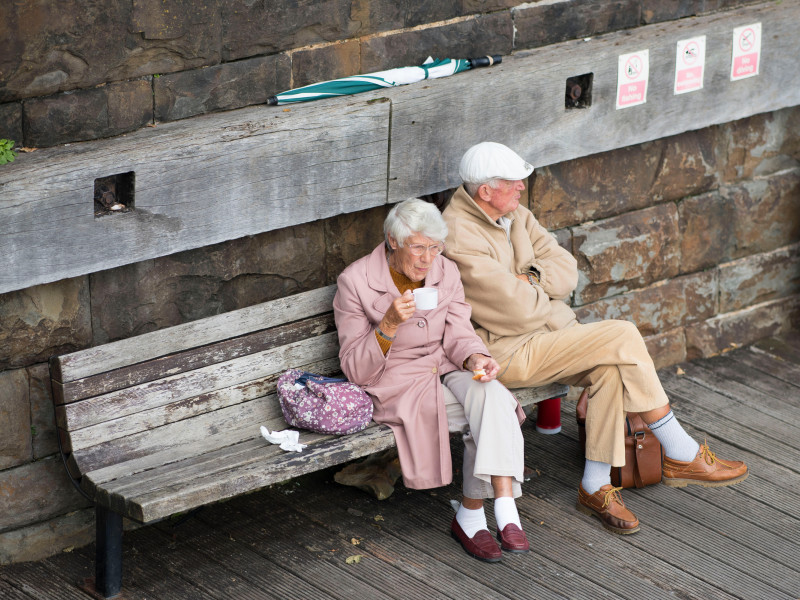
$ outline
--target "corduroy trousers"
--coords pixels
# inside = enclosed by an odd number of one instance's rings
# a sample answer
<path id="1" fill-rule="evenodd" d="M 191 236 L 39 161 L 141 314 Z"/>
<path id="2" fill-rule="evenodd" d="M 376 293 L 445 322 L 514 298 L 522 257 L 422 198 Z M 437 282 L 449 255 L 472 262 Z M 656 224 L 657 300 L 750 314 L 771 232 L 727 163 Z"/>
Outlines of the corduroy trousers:
<path id="1" fill-rule="evenodd" d="M 625 462 L 624 442 L 626 413 L 647 411 L 664 406 L 668 401 L 641 335 L 633 323 L 619 320 L 608 320 L 599 322 L 573 325 L 562 330 L 537 334 L 502 364 L 498 379 L 509 388 L 540 386 L 555 382 L 590 389 L 586 423 L 586 459 L 622 466 Z"/>

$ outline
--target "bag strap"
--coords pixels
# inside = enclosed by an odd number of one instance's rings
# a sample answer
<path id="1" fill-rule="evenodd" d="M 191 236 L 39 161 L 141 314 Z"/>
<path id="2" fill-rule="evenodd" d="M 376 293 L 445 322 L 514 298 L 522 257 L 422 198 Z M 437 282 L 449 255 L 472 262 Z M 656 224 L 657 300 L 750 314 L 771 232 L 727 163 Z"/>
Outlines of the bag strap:
<path id="1" fill-rule="evenodd" d="M 306 386 L 308 381 L 320 384 L 335 383 L 347 382 L 347 378 L 338 378 L 328 377 L 304 371 L 294 382 Z"/>

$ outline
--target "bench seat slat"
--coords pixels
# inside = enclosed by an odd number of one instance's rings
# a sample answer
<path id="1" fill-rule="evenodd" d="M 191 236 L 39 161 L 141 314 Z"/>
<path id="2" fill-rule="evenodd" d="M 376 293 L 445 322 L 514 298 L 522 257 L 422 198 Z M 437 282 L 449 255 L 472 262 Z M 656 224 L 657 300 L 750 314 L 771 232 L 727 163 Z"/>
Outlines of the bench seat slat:
<path id="1" fill-rule="evenodd" d="M 179 374 L 71 404 L 64 406 L 64 428 L 73 431 L 110 420 L 131 415 L 148 409 L 166 405 L 219 389 L 235 385 L 281 372 L 292 366 L 338 356 L 338 339 L 335 331 L 288 345 Z"/>
<path id="2" fill-rule="evenodd" d="M 336 331 L 332 313 L 310 318 L 300 322 L 279 326 L 234 338 L 209 346 L 208 345 L 161 357 L 155 359 L 59 385 L 61 391 L 58 395 L 57 404 L 65 404 L 142 384 L 162 378 L 166 374 L 175 375 L 207 366 L 294 343 L 326 333 Z"/>
<path id="3" fill-rule="evenodd" d="M 124 498 L 111 496 L 111 507 L 140 522 L 150 522 L 176 513 L 259 489 L 265 486 L 355 459 L 394 446 L 394 437 L 388 426 L 374 425 L 358 433 L 346 436 L 322 436 L 300 453 L 289 452 L 267 457 L 271 446 L 265 442 L 251 453 L 238 456 L 227 465 L 219 464 L 217 472 L 205 473 L 206 465 L 199 464 L 195 475 L 163 487 L 139 494 L 130 489 Z"/>
<path id="4" fill-rule="evenodd" d="M 336 289 L 335 284 L 295 295 L 152 332 L 57 357 L 51 363 L 51 377 L 56 381 L 65 383 L 182 351 L 186 349 L 215 343 L 259 330 L 329 312 Z"/>

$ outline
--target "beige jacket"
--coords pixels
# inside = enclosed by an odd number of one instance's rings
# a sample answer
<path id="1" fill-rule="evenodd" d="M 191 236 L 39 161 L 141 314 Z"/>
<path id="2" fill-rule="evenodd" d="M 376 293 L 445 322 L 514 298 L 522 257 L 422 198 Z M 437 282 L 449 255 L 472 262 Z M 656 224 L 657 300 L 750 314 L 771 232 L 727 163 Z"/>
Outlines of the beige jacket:
<path id="1" fill-rule="evenodd" d="M 490 219 L 461 186 L 455 193 L 443 215 L 450 231 L 446 241 L 446 256 L 458 264 L 467 302 L 472 306 L 472 321 L 476 331 L 497 361 L 504 363 L 521 346 L 538 333 L 561 329 L 576 323 L 575 314 L 565 302 L 578 283 L 577 262 L 536 219 L 528 209 L 521 206 L 505 216 L 511 221 L 509 233 L 500 225 Z M 528 272 L 532 266 L 540 272 L 542 286 L 533 286 L 515 276 Z"/>

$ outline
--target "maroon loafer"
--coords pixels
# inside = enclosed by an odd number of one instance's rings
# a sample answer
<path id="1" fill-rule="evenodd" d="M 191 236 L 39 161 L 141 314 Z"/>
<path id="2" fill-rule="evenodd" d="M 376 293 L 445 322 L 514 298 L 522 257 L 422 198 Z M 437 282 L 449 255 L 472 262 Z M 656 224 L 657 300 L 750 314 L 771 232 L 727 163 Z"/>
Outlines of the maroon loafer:
<path id="1" fill-rule="evenodd" d="M 486 562 L 499 562 L 502 556 L 502 552 L 492 537 L 488 530 L 480 530 L 471 538 L 467 536 L 454 517 L 451 527 L 451 536 L 458 541 L 466 552 L 473 557 Z"/>
<path id="2" fill-rule="evenodd" d="M 504 527 L 502 531 L 498 530 L 496 538 L 500 541 L 502 550 L 514 553 L 527 553 L 529 550 L 529 543 L 525 533 L 516 524 L 510 523 Z"/>

